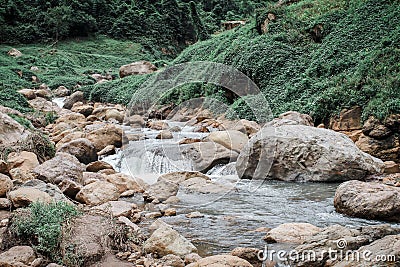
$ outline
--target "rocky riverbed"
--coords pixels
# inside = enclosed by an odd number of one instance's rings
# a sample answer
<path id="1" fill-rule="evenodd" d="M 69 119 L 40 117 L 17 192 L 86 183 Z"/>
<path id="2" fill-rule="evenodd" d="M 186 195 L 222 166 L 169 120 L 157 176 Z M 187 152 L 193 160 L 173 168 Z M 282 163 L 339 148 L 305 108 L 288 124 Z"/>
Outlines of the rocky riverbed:
<path id="1" fill-rule="evenodd" d="M 230 121 L 221 114 L 215 114 L 201 107 L 183 108 L 167 114 L 170 110 L 163 108 L 154 112 L 169 120 L 159 120 L 154 117 L 129 113 L 125 106 L 87 102 L 81 92 L 70 93 L 67 88 L 61 87 L 52 92 L 44 84 L 40 90 L 25 89 L 22 93 L 37 111 L 54 113 L 58 118 L 48 125 L 39 118 L 26 117 L 35 127 L 25 128 L 7 114 L 26 116 L 14 110 L 1 108 L 0 144 L 3 148 L 0 169 L 1 266 L 116 266 L 261 266 L 260 252 L 266 246 L 277 250 L 314 251 L 318 256 L 315 260 L 303 257 L 279 259 L 275 257 L 264 260 L 266 266 L 370 266 L 388 266 L 388 262 L 347 260 L 343 256 L 332 259 L 323 253 L 331 248 L 345 251 L 370 251 L 375 255 L 393 255 L 397 265 L 400 257 L 400 200 L 398 156 L 384 149 L 384 162 L 375 156 L 380 156 L 377 146 L 389 138 L 397 138 L 395 132 L 400 120 L 395 116 L 383 125 L 370 119 L 362 126 L 356 110 L 342 112 L 339 118 L 333 118 L 330 126 L 337 131 L 314 126 L 311 116 L 294 112 L 287 112 L 264 126 L 248 120 Z M 56 241 L 58 255 L 53 255 L 39 246 L 34 234 L 28 237 L 14 229 L 19 222 L 36 215 L 25 207 L 38 202 L 42 204 L 64 202 L 79 209 L 79 214 L 63 224 L 60 239 Z M 361 151 L 365 146 L 365 139 L 370 140 L 367 151 L 374 156 Z M 344 240 L 347 246 L 338 248 L 338 240 Z M 54 143 L 54 155 L 50 149 Z"/>

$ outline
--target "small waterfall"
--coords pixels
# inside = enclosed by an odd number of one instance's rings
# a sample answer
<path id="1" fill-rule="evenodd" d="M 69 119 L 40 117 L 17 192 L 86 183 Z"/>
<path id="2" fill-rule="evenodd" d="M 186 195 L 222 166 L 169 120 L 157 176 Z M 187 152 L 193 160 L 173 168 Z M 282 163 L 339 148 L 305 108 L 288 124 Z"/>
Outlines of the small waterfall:
<path id="1" fill-rule="evenodd" d="M 236 166 L 236 162 L 232 162 L 230 163 L 225 165 L 221 164 L 215 166 L 207 172 L 207 175 L 214 176 L 237 176 Z"/>
<path id="2" fill-rule="evenodd" d="M 62 108 L 64 104 L 66 98 L 65 97 L 61 97 L 59 98 L 55 98 L 51 101 L 55 103 L 56 103 L 58 107 Z"/>

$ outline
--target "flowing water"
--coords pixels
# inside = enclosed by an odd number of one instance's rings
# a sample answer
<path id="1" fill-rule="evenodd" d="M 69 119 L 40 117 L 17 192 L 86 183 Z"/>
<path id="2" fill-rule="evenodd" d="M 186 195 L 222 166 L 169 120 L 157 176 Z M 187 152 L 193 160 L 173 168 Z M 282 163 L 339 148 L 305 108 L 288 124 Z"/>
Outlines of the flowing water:
<path id="1" fill-rule="evenodd" d="M 203 255 L 225 253 L 236 247 L 254 247 L 262 249 L 265 244 L 262 237 L 266 234 L 258 228 L 273 228 L 283 223 L 294 222 L 307 222 L 320 227 L 336 224 L 353 227 L 383 223 L 382 222 L 352 218 L 336 213 L 333 206 L 333 198 L 338 184 L 316 183 L 292 183 L 277 181 L 261 181 L 239 180 L 237 176 L 234 163 L 216 166 L 208 172 L 209 177 L 220 183 L 234 184 L 236 188 L 222 195 L 187 193 L 179 191 L 178 196 L 182 202 L 174 206 L 178 210 L 178 215 L 173 217 L 164 217 L 163 220 L 171 225 L 195 244 Z M 104 159 L 115 166 L 121 171 L 141 178 L 150 183 L 154 183 L 160 174 L 181 170 L 191 171 L 192 167 L 189 161 L 181 156 L 179 142 L 183 138 L 203 138 L 207 134 L 193 133 L 191 127 L 183 127 L 181 132 L 173 133 L 175 139 L 165 140 L 154 139 L 159 132 L 148 129 L 125 129 L 127 134 L 140 134 L 147 139 L 136 141 L 131 141 L 124 151 Z M 188 219 L 185 215 L 198 210 L 205 217 Z M 273 249 L 289 249 L 290 247 L 277 244 L 272 246 Z M 170 126 L 183 125 L 169 122 Z"/>

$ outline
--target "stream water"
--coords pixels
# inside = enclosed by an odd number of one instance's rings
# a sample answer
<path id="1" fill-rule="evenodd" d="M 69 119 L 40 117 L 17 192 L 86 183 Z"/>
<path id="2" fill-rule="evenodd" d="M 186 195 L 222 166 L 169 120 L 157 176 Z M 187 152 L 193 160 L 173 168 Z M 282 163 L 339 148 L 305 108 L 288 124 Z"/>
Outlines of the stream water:
<path id="1" fill-rule="evenodd" d="M 220 165 L 215 167 L 207 173 L 213 180 L 224 183 L 234 184 L 236 188 L 219 197 L 212 194 L 202 194 L 179 192 L 180 203 L 175 205 L 178 215 L 173 217 L 163 217 L 163 220 L 171 225 L 195 244 L 202 255 L 208 255 L 228 252 L 236 247 L 247 247 L 264 248 L 265 243 L 262 239 L 266 232 L 255 231 L 261 227 L 273 228 L 283 223 L 294 222 L 307 222 L 320 227 L 336 224 L 352 227 L 375 224 L 379 224 L 383 222 L 352 218 L 336 213 L 333 206 L 333 198 L 338 184 L 316 183 L 292 183 L 277 181 L 261 181 L 239 180 L 237 176 L 234 162 L 227 165 Z M 203 138 L 206 134 L 200 133 L 193 133 L 191 127 L 185 127 L 182 123 L 168 122 L 172 126 L 181 126 L 183 131 L 173 133 L 174 138 L 167 140 L 154 139 L 159 132 L 148 129 L 125 129 L 126 134 L 140 134 L 144 140 L 130 142 L 124 153 L 120 152 L 116 155 L 102 159 L 114 165 L 119 171 L 144 179 L 147 183 L 154 183 L 160 174 L 176 171 L 192 171 L 191 163 L 180 157 L 178 141 L 184 138 Z M 185 215 L 198 210 L 205 217 L 188 219 Z M 272 249 L 290 249 L 289 246 L 274 244 Z"/>

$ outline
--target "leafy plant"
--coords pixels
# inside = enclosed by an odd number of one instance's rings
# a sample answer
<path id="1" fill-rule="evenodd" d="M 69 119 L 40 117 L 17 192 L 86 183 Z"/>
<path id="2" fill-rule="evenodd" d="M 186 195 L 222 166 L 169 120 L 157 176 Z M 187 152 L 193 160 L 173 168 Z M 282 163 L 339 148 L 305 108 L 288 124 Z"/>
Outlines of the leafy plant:
<path id="1" fill-rule="evenodd" d="M 65 202 L 54 202 L 49 204 L 38 202 L 34 202 L 27 208 L 28 214 L 27 216 L 22 216 L 14 218 L 11 226 L 12 232 L 18 236 L 35 240 L 36 245 L 34 247 L 37 251 L 46 255 L 52 260 L 57 260 L 60 241 L 62 224 L 67 222 L 81 213 L 74 206 Z"/>

